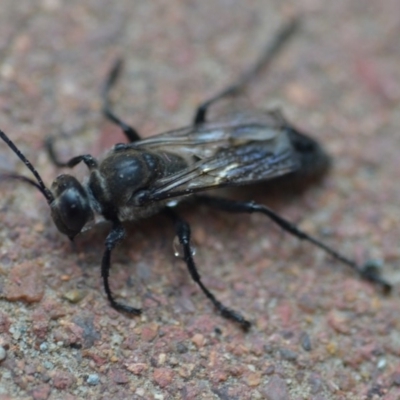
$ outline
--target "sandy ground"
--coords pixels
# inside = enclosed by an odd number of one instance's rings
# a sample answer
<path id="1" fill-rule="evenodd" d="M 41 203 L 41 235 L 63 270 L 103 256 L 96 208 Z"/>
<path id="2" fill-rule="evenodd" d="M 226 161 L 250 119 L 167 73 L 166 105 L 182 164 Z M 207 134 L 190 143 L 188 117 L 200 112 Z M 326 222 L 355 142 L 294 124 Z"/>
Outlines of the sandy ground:
<path id="1" fill-rule="evenodd" d="M 49 184 L 59 172 L 49 161 L 42 144 L 46 135 L 66 133 L 70 138 L 59 143 L 58 150 L 65 159 L 84 152 L 97 156 L 124 137 L 101 116 L 99 88 L 112 62 L 121 55 L 125 61 L 125 71 L 113 94 L 120 114 L 146 136 L 189 124 L 196 105 L 231 81 L 257 55 L 264 44 L 291 15 L 303 14 L 303 28 L 269 71 L 265 71 L 247 92 L 247 101 L 256 108 L 280 107 L 291 121 L 320 140 L 334 158 L 334 169 L 322 182 L 301 194 L 286 190 L 282 195 L 258 188 L 253 196 L 360 263 L 370 258 L 383 260 L 385 278 L 395 286 L 389 297 L 317 249 L 286 234 L 259 216 L 233 216 L 199 207 L 184 207 L 182 214 L 192 224 L 197 263 L 207 285 L 227 305 L 239 310 L 254 323 L 248 334 L 218 315 L 190 278 L 183 263 L 172 255 L 173 229 L 165 218 L 157 217 L 131 226 L 127 240 L 114 254 L 111 285 L 120 300 L 143 308 L 143 316 L 130 318 L 111 309 L 104 296 L 99 267 L 107 225 L 80 236 L 74 246 L 54 228 L 47 205 L 40 193 L 21 183 L 1 183 L 0 211 L 0 399 L 272 399 L 400 399 L 399 202 L 400 50 L 400 12 L 398 0 L 332 1 L 301 0 L 297 1 L 230 0 L 137 2 L 118 1 L 3 0 L 0 18 L 0 127 L 11 136 Z M 0 146 L 0 169 L 30 174 L 4 144 Z M 85 168 L 76 168 L 76 176 L 85 176 Z M 239 195 L 247 199 L 251 194 L 244 188 Z"/>

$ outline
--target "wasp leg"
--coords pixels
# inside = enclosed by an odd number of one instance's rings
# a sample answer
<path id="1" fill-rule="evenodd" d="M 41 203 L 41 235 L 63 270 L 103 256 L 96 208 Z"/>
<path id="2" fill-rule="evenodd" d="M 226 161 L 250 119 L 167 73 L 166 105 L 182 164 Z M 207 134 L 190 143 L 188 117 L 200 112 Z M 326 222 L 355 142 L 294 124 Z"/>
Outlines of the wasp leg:
<path id="1" fill-rule="evenodd" d="M 197 200 L 202 204 L 225 211 L 235 213 L 252 213 L 256 212 L 264 214 L 283 229 L 300 239 L 305 240 L 313 244 L 323 250 L 334 258 L 353 269 L 356 272 L 364 279 L 381 286 L 384 292 L 387 293 L 391 290 L 391 285 L 384 280 L 379 274 L 378 270 L 368 263 L 364 266 L 360 266 L 354 261 L 344 256 L 317 239 L 301 230 L 291 223 L 264 205 L 260 205 L 253 202 L 241 202 L 223 198 L 203 196 L 196 196 Z"/>
<path id="2" fill-rule="evenodd" d="M 168 207 L 165 212 L 172 220 L 175 226 L 176 233 L 178 237 L 184 253 L 183 258 L 186 264 L 192 279 L 196 282 L 203 292 L 221 314 L 224 317 L 239 323 L 244 330 L 248 330 L 252 324 L 244 318 L 240 313 L 225 306 L 219 301 L 216 298 L 206 287 L 203 282 L 194 262 L 190 245 L 191 232 L 189 224 Z"/>
<path id="3" fill-rule="evenodd" d="M 90 170 L 96 169 L 98 167 L 98 163 L 96 159 L 92 156 L 90 154 L 82 155 L 74 157 L 69 160 L 65 162 L 60 160 L 55 150 L 54 145 L 54 137 L 48 137 L 45 142 L 45 147 L 49 156 L 50 160 L 58 167 L 64 167 L 73 168 L 82 161 L 88 168 Z"/>
<path id="4" fill-rule="evenodd" d="M 134 142 L 140 140 L 141 138 L 138 132 L 132 127 L 127 124 L 118 117 L 116 115 L 112 109 L 110 98 L 110 91 L 114 85 L 120 74 L 122 67 L 122 60 L 118 59 L 113 66 L 110 71 L 103 85 L 102 92 L 102 96 L 103 106 L 102 111 L 104 116 L 109 120 L 114 123 L 121 128 L 127 138 L 129 142 Z"/>
<path id="5" fill-rule="evenodd" d="M 108 235 L 105 242 L 105 249 L 102 260 L 101 269 L 101 273 L 103 280 L 104 288 L 108 299 L 112 307 L 119 311 L 120 311 L 135 315 L 141 315 L 141 309 L 136 308 L 126 305 L 120 303 L 115 300 L 111 291 L 109 284 L 109 274 L 111 266 L 111 253 L 114 248 L 119 242 L 123 240 L 125 233 L 124 229 L 118 221 L 116 224 L 115 222 L 111 231 Z"/>
<path id="6" fill-rule="evenodd" d="M 197 109 L 193 121 L 194 126 L 204 123 L 206 120 L 206 115 L 209 107 L 221 99 L 227 97 L 235 95 L 242 91 L 245 87 L 253 78 L 259 74 L 262 69 L 266 68 L 287 43 L 297 30 L 299 26 L 299 19 L 294 18 L 286 24 L 283 27 L 275 36 L 272 41 L 268 43 L 264 51 L 262 52 L 260 57 L 252 67 L 243 73 L 235 83 L 225 88 L 215 95 L 201 104 Z"/>

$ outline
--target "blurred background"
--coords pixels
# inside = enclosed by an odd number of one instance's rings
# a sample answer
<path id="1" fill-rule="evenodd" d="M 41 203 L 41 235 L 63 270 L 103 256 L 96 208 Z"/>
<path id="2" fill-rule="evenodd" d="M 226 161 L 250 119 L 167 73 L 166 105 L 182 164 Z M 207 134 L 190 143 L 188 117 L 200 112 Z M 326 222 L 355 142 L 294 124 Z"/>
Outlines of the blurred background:
<path id="1" fill-rule="evenodd" d="M 88 153 L 99 156 L 124 137 L 101 116 L 100 87 L 116 57 L 124 58 L 124 71 L 112 94 L 117 112 L 145 137 L 189 124 L 197 105 L 230 82 L 255 59 L 265 44 L 289 17 L 300 14 L 303 27 L 271 67 L 251 84 L 244 98 L 254 108 L 280 107 L 290 121 L 322 142 L 336 161 L 327 179 L 300 195 L 268 198 L 267 193 L 256 197 L 359 263 L 371 258 L 382 260 L 384 276 L 396 286 L 389 298 L 310 245 L 301 243 L 257 216 L 233 216 L 187 206 L 182 213 L 192 226 L 197 263 L 206 283 L 225 304 L 239 310 L 255 324 L 248 334 L 219 316 L 189 278 L 184 265 L 172 255 L 173 232 L 167 221 L 159 217 L 133 225 L 124 244 L 114 254 L 111 281 L 115 293 L 126 303 L 143 307 L 143 317 L 128 318 L 110 309 L 103 292 L 99 266 L 107 226 L 81 236 L 73 246 L 54 229 L 46 202 L 33 188 L 20 184 L 2 182 L 0 201 L 0 399 L 77 399 L 81 398 L 188 399 L 398 399 L 400 394 L 399 279 L 399 177 L 400 75 L 400 9 L 397 1 L 292 1 L 238 0 L 133 2 L 35 0 L 3 0 L 0 16 L 0 127 L 11 137 L 49 184 L 60 171 L 51 165 L 42 145 L 47 135 L 67 135 L 56 147 L 63 158 Z M 4 143 L 0 148 L 0 169 L 30 175 Z M 85 176 L 85 169 L 77 168 L 76 176 Z"/>

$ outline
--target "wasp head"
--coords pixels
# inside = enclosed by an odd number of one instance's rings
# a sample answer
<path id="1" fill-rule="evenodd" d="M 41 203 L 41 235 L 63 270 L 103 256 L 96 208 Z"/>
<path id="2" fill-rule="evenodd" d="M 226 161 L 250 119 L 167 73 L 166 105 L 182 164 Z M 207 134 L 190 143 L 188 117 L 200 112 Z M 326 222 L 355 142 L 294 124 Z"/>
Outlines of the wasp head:
<path id="1" fill-rule="evenodd" d="M 57 177 L 51 186 L 51 191 L 55 199 L 50 204 L 52 218 L 59 231 L 67 235 L 72 240 L 82 229 L 87 222 L 93 218 L 93 213 L 88 195 L 81 183 L 73 176 L 64 174 Z"/>
<path id="2" fill-rule="evenodd" d="M 93 213 L 87 192 L 77 179 L 69 175 L 62 175 L 58 176 L 51 186 L 51 191 L 47 188 L 39 174 L 31 163 L 4 132 L 0 130 L 0 137 L 20 159 L 35 177 L 36 181 L 24 176 L 17 174 L 0 174 L 0 179 L 14 179 L 22 181 L 36 187 L 44 196 L 50 206 L 53 220 L 59 231 L 66 234 L 71 240 L 80 232 L 87 222 L 93 218 Z"/>

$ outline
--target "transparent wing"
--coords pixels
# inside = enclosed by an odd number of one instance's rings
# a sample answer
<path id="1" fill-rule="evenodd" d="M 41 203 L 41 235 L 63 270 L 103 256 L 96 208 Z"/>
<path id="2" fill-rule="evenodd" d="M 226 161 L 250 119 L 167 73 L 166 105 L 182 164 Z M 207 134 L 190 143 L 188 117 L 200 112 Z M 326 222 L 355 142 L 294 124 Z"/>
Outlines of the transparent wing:
<path id="1" fill-rule="evenodd" d="M 248 111 L 240 113 L 230 114 L 220 117 L 217 122 L 207 123 L 197 126 L 193 126 L 160 134 L 131 144 L 132 148 L 160 151 L 169 151 L 186 157 L 189 161 L 209 158 L 224 149 L 228 149 L 248 143 L 251 141 L 262 142 L 272 139 L 279 135 L 285 123 L 280 117 L 273 113 L 257 111 Z"/>
<path id="2" fill-rule="evenodd" d="M 294 171 L 299 167 L 298 157 L 293 148 L 287 130 L 281 125 L 281 121 L 272 114 L 264 113 L 253 113 L 249 114 L 238 114 L 233 118 L 211 124 L 207 123 L 195 128 L 186 128 L 157 136 L 132 144 L 136 148 L 169 152 L 186 157 L 189 166 L 177 172 L 153 182 L 150 188 L 146 192 L 146 196 L 140 200 L 143 203 L 177 197 L 217 187 L 241 185 L 269 179 Z"/>

